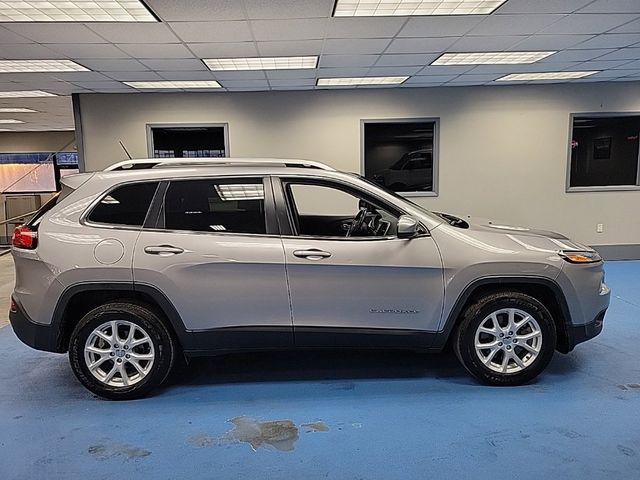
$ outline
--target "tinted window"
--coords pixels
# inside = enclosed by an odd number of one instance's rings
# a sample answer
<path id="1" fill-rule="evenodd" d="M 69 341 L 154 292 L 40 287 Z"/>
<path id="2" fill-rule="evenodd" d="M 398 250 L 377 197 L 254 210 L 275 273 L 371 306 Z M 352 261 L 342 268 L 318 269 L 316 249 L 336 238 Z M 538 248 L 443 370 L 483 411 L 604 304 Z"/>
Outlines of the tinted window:
<path id="1" fill-rule="evenodd" d="M 188 127 L 152 127 L 154 158 L 177 157 L 224 157 L 226 153 L 225 138 L 224 127 L 205 127 L 192 126 Z"/>
<path id="2" fill-rule="evenodd" d="M 264 189 L 262 179 L 241 179 L 176 181 L 171 183 L 165 197 L 165 228 L 172 230 L 181 230 L 211 232 L 225 232 L 263 234 L 266 232 L 264 201 Z"/>
<path id="3" fill-rule="evenodd" d="M 640 116 L 613 116 L 609 117 L 573 117 L 573 133 L 571 143 L 571 165 L 570 186 L 574 187 L 587 186 L 637 185 L 640 124 Z"/>
<path id="4" fill-rule="evenodd" d="M 380 122 L 364 123 L 364 161 L 365 177 L 395 192 L 430 192 L 434 190 L 434 140 L 436 132 L 436 121 L 421 121 L 419 122 L 392 122 L 386 123 Z"/>
<path id="5" fill-rule="evenodd" d="M 158 184 L 157 182 L 151 182 L 126 185 L 116 188 L 103 198 L 90 214 L 87 219 L 92 222 L 117 225 L 142 226 Z"/>

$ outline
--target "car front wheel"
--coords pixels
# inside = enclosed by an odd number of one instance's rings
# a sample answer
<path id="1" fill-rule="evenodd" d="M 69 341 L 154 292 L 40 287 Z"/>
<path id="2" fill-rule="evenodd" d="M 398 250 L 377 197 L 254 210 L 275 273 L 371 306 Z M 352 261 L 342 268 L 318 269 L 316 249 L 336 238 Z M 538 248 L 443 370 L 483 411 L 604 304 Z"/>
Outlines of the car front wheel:
<path id="1" fill-rule="evenodd" d="M 551 314 L 543 304 L 533 297 L 520 292 L 502 292 L 483 296 L 466 309 L 454 335 L 454 349 L 463 366 L 476 378 L 485 384 L 507 386 L 527 383 L 540 374 L 549 363 L 554 353 L 556 344 L 556 329 Z"/>
<path id="2" fill-rule="evenodd" d="M 175 346 L 171 336 L 162 322 L 155 313 L 142 305 L 126 302 L 113 302 L 93 309 L 82 318 L 72 333 L 69 349 L 70 363 L 75 374 L 83 385 L 97 395 L 114 400 L 122 400 L 140 398 L 159 385 L 165 380 L 171 368 L 175 354 Z"/>

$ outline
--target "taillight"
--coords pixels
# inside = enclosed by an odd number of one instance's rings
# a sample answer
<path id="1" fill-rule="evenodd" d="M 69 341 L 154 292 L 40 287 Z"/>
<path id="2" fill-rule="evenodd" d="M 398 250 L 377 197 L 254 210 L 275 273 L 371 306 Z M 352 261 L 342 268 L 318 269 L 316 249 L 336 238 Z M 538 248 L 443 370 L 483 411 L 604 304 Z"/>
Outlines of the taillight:
<path id="1" fill-rule="evenodd" d="M 22 225 L 15 228 L 12 238 L 12 245 L 17 248 L 28 249 L 35 249 L 37 245 L 37 232 L 32 230 L 28 226 Z"/>

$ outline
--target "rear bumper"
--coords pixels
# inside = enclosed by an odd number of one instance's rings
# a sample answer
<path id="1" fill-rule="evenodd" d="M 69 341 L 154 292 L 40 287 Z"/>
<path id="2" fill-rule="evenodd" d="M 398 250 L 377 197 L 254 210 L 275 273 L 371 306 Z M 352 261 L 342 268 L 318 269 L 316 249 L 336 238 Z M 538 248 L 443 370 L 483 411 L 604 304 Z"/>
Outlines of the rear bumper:
<path id="1" fill-rule="evenodd" d="M 44 351 L 62 353 L 58 345 L 58 329 L 51 325 L 38 324 L 32 321 L 24 311 L 20 305 L 16 304 L 15 311 L 10 311 L 9 318 L 13 329 L 17 337 L 25 344 L 35 349 Z"/>
<path id="2" fill-rule="evenodd" d="M 600 334 L 603 330 L 604 320 L 606 309 L 603 309 L 594 319 L 594 320 L 586 324 L 577 326 L 571 326 L 567 328 L 568 351 L 573 350 L 575 346 L 593 338 Z"/>

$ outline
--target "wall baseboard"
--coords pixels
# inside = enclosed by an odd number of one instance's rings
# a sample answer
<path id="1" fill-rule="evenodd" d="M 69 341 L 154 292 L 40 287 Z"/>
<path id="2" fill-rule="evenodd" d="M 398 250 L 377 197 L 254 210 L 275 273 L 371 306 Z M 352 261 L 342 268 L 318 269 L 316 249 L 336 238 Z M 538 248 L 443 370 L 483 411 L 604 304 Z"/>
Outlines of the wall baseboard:
<path id="1" fill-rule="evenodd" d="M 623 244 L 619 245 L 593 245 L 592 247 L 606 260 L 640 260 L 640 244 Z"/>

